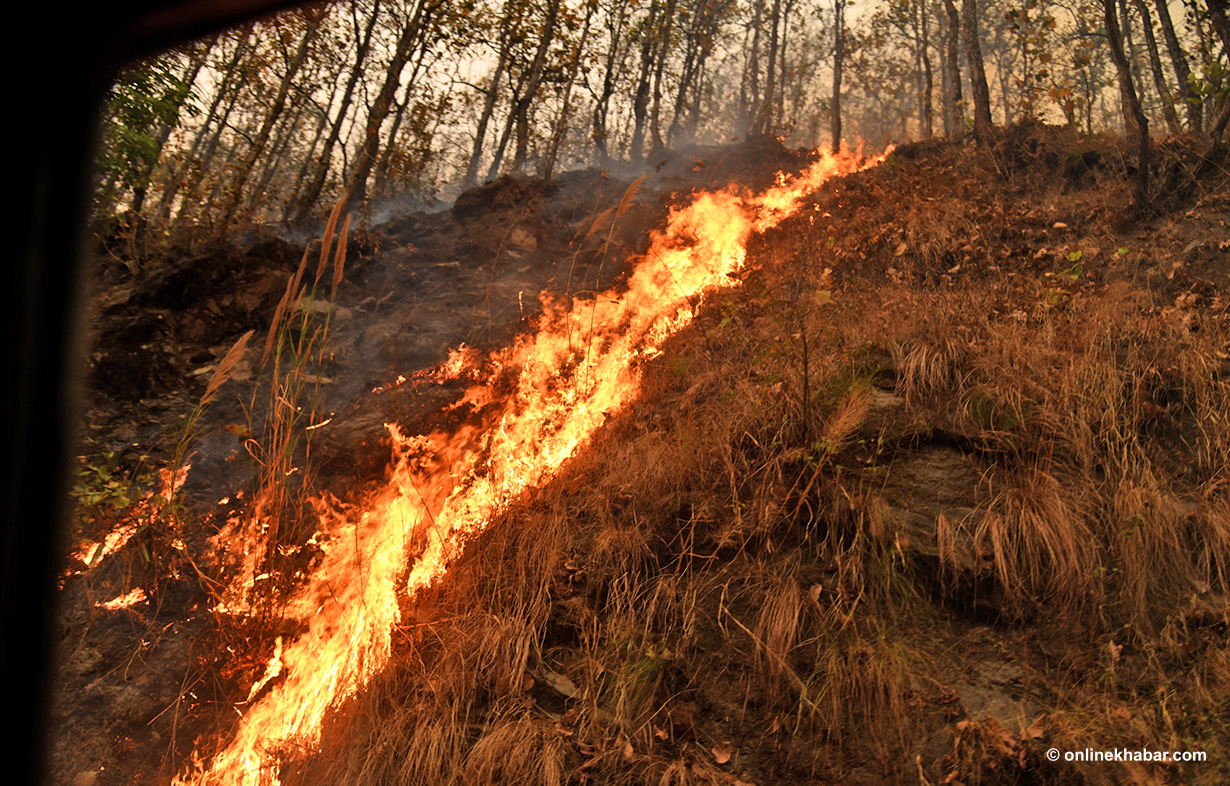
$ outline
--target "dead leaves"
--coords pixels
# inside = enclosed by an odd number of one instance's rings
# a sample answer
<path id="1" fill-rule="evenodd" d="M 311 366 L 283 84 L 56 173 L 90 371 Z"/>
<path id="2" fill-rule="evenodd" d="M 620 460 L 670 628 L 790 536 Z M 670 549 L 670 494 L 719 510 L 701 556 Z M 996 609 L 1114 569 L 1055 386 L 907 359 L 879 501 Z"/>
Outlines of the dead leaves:
<path id="1" fill-rule="evenodd" d="M 565 676 L 549 670 L 544 670 L 540 675 L 545 685 L 566 698 L 575 698 L 578 694 L 578 688 L 570 679 Z"/>
<path id="2" fill-rule="evenodd" d="M 734 747 L 728 740 L 715 746 L 711 749 L 715 762 L 720 765 L 728 763 L 736 752 Z"/>
<path id="3" fill-rule="evenodd" d="M 956 784 L 963 783 L 962 761 L 968 762 L 972 758 L 985 760 L 979 765 L 993 770 L 1002 763 L 1014 763 L 1023 770 L 1028 768 L 1029 743 L 1043 738 L 1049 730 L 1049 716 L 1044 712 L 1028 726 L 1020 730 L 1019 735 L 1008 729 L 995 716 L 989 716 L 981 721 L 961 720 L 955 724 L 956 744 L 953 752 L 940 762 L 941 767 L 950 768 L 943 784 Z M 988 762 L 979 750 L 993 755 Z"/>

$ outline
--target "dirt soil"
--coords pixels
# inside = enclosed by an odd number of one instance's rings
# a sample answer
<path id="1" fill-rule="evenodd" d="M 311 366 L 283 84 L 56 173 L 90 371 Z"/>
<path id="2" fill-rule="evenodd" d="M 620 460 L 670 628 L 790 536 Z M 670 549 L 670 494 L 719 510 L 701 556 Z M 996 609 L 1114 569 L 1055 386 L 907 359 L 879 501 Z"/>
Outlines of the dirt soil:
<path id="1" fill-rule="evenodd" d="M 612 783 L 1219 783 L 1230 777 L 1230 587 L 1226 452 L 1230 439 L 1208 408 L 1230 389 L 1230 197 L 1225 170 L 1180 189 L 1200 145 L 1174 143 L 1158 151 L 1157 201 L 1144 217 L 1131 206 L 1122 146 L 1032 125 L 1007 129 L 991 151 L 934 140 L 900 148 L 878 167 L 826 185 L 793 220 L 751 241 L 744 286 L 712 299 L 649 372 L 642 400 L 537 497 L 496 522 L 442 586 L 407 614 L 393 666 L 328 722 L 319 753 L 287 754 L 283 783 L 439 782 L 419 752 L 428 719 L 462 694 L 469 719 L 451 743 L 460 757 L 438 777 L 509 783 L 516 772 L 483 765 L 478 750 L 534 765 L 543 782 Z M 208 536 L 246 511 L 258 472 L 244 442 L 266 329 L 306 248 L 271 231 L 241 248 L 183 249 L 133 264 L 100 247 L 87 318 L 92 332 L 74 542 L 98 542 L 150 497 L 216 367 L 242 333 L 257 331 L 244 359 L 192 435 L 192 465 L 180 497 L 193 526 L 179 552 L 151 524 L 94 567 L 70 557 L 63 582 L 50 776 L 64 785 L 168 783 L 199 743 L 207 751 L 225 738 L 281 631 L 271 619 L 244 623 L 211 612 L 209 565 L 176 555 L 206 554 Z M 414 434 L 437 424 L 464 384 L 415 384 L 414 373 L 437 366 L 461 343 L 481 351 L 502 346 L 541 315 L 540 292 L 577 297 L 618 284 L 656 226 L 695 189 L 762 188 L 813 160 L 764 138 L 734 147 L 672 153 L 636 187 L 596 170 L 560 174 L 553 182 L 504 178 L 464 193 L 449 210 L 401 215 L 353 232 L 319 388 L 322 425 L 312 439 L 312 490 L 356 500 L 385 476 L 388 421 Z M 1124 426 L 1063 414 L 1065 349 L 1094 345 L 1092 334 L 1118 324 L 1135 342 L 1107 338 L 1106 363 L 1120 363 Z M 1091 523 L 1123 513 L 1226 542 L 1148 563 Z M 439 686 L 471 641 L 497 641 L 517 618 L 529 653 L 512 680 L 476 669 L 469 692 Z M 1208 751 L 1208 763 L 1097 765 L 1047 761 L 1045 750 L 1144 746 Z M 1129 472 L 1066 433 L 1078 424 L 1092 433 L 1126 429 L 1150 463 Z M 1002 522 L 1027 528 L 1030 500 L 1057 501 L 1036 519 L 1068 522 L 1087 547 L 1059 534 L 1025 546 Z M 520 590 L 546 604 L 522 620 L 494 599 Z M 1135 601 L 1133 570 L 1180 577 Z M 588 232 L 599 215 L 633 195 L 614 232 Z M 824 309 L 799 312 L 800 292 L 824 290 Z M 139 588 L 147 599 L 124 608 L 101 605 Z"/>

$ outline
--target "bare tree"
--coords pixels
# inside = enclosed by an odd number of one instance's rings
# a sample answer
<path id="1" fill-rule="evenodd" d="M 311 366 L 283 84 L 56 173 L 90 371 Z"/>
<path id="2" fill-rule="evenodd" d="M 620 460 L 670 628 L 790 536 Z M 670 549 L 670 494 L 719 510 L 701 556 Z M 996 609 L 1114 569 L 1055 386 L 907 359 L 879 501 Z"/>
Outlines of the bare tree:
<path id="1" fill-rule="evenodd" d="M 1177 135 L 1183 132 L 1174 104 L 1174 100 L 1166 84 L 1159 53 L 1152 26 L 1152 22 L 1147 5 L 1143 0 L 1134 0 L 1136 8 L 1141 18 L 1143 32 L 1149 57 L 1150 65 L 1155 87 L 1159 95 L 1164 116 L 1171 134 Z"/>
<path id="2" fill-rule="evenodd" d="M 1192 96 L 1189 80 L 1190 72 L 1187 57 L 1178 40 L 1166 0 L 1155 0 L 1159 22 L 1175 74 L 1181 100 L 1186 107 L 1188 122 L 1188 130 L 1194 133 L 1199 133 L 1202 126 L 1202 111 L 1198 103 L 1190 100 Z"/>
<path id="3" fill-rule="evenodd" d="M 360 39 L 358 32 L 358 18 L 353 19 L 356 35 L 356 49 L 355 60 L 333 123 L 319 156 L 314 157 L 317 161 L 316 171 L 306 190 L 301 194 L 294 196 L 294 223 L 302 223 L 308 216 L 319 197 L 330 168 L 334 148 L 340 138 L 342 128 L 346 120 L 356 87 L 363 73 L 367 56 L 370 49 L 371 37 L 379 15 L 379 0 L 374 0 L 368 21 Z"/>
<path id="4" fill-rule="evenodd" d="M 943 0 L 948 24 L 947 39 L 947 64 L 948 80 L 951 86 L 951 101 L 945 112 L 946 116 L 951 116 L 952 121 L 951 132 L 953 139 L 958 140 L 964 138 L 965 124 L 959 55 L 960 16 L 953 0 Z"/>
<path id="5" fill-rule="evenodd" d="M 1149 146 L 1147 120 L 1141 108 L 1133 83 L 1129 64 L 1124 48 L 1115 8 L 1115 0 L 1102 0 L 1104 16 L 1108 40 L 1117 71 L 1122 113 L 1129 141 L 1137 149 L 1137 173 L 1134 191 L 1134 202 L 1136 209 L 1143 210 L 1147 206 Z"/>
<path id="6" fill-rule="evenodd" d="M 962 0 L 962 12 L 972 97 L 974 108 L 974 135 L 980 144 L 989 144 L 994 133 L 994 129 L 990 111 L 990 98 L 979 40 L 979 31 L 977 17 L 977 0 Z"/>
<path id="7" fill-rule="evenodd" d="M 842 111 L 841 96 L 845 51 L 846 36 L 845 31 L 845 13 L 846 0 L 834 0 L 834 54 L 833 83 L 831 109 L 831 150 L 834 155 L 840 152 L 842 129 Z"/>
<path id="8" fill-rule="evenodd" d="M 366 196 L 366 182 L 379 147 L 380 130 L 392 107 L 394 97 L 400 83 L 402 72 L 429 19 L 439 6 L 440 2 L 418 1 L 410 18 L 402 29 L 394 54 L 389 63 L 381 90 L 369 111 L 363 143 L 358 152 L 344 193 L 341 199 L 342 206 L 338 215 L 345 213 L 351 205 L 361 202 Z"/>
<path id="9" fill-rule="evenodd" d="M 296 52 L 288 64 L 276 94 L 255 137 L 250 144 L 246 153 L 239 161 L 230 184 L 230 193 L 221 211 L 221 216 L 215 227 L 215 235 L 220 236 L 227 230 L 244 198 L 244 187 L 259 157 L 264 150 L 276 123 L 284 110 L 295 77 L 307 59 L 310 45 L 328 12 L 328 7 L 310 9 L 304 12 L 306 25 Z"/>

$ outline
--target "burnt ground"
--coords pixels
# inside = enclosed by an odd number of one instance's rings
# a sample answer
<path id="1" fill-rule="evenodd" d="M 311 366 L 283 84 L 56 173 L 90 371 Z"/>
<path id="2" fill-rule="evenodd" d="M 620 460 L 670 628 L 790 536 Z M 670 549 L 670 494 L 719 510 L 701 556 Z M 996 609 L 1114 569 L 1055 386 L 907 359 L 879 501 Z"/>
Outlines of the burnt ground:
<path id="1" fill-rule="evenodd" d="M 469 698 L 475 717 L 462 750 L 481 750 L 486 730 L 515 728 L 569 783 L 1217 783 L 1230 769 L 1227 546 L 1192 546 L 1217 539 L 1225 502 L 1226 438 L 1209 407 L 1225 401 L 1229 381 L 1230 198 L 1224 170 L 1182 190 L 1180 173 L 1197 161 L 1198 142 L 1159 148 L 1154 213 L 1141 217 L 1128 206 L 1129 166 L 1114 140 L 1087 142 L 1050 128 L 1010 128 L 992 151 L 932 141 L 897 150 L 878 168 L 827 185 L 800 218 L 752 241 L 745 284 L 675 339 L 640 404 L 536 500 L 508 514 L 430 602 L 485 607 L 460 589 L 503 575 L 485 554 L 526 552 L 525 563 L 550 567 L 538 578 L 550 603 L 530 628 L 534 653 L 520 688 L 487 686 Z M 101 249 L 88 318 L 93 332 L 75 538 L 94 540 L 139 510 L 169 462 L 185 422 L 228 348 L 249 329 L 256 339 L 192 436 L 193 467 L 180 495 L 184 527 L 148 523 L 124 548 L 89 570 L 71 560 L 64 587 L 52 765 L 54 783 L 167 783 L 199 738 L 208 745 L 262 672 L 277 624 L 242 623 L 211 613 L 208 588 L 212 570 L 166 545 L 182 538 L 186 554 L 208 554 L 207 538 L 251 500 L 257 474 L 244 442 L 260 407 L 244 391 L 260 380 L 260 351 L 273 312 L 303 255 L 303 246 L 272 235 L 242 246 L 179 251 L 129 264 Z M 389 454 L 383 423 L 397 420 L 411 431 L 434 424 L 461 384 L 415 383 L 413 372 L 436 365 L 461 343 L 484 350 L 506 342 L 540 313 L 539 291 L 584 296 L 625 276 L 648 233 L 692 189 L 740 184 L 758 190 L 807 161 L 770 141 L 673 155 L 650 175 L 607 239 L 593 219 L 623 198 L 629 184 L 594 170 L 560 175 L 552 184 L 508 177 L 463 194 L 449 210 L 403 215 L 353 232 L 317 396 L 311 490 L 350 499 L 381 478 Z M 372 690 L 351 701 L 327 730 L 317 759 L 290 758 L 292 780 L 347 783 L 359 772 L 433 783 L 427 763 L 418 775 L 354 758 L 377 738 L 372 728 L 404 728 L 399 758 L 413 762 L 418 731 L 380 695 L 428 718 L 446 691 L 417 688 L 415 668 L 447 665 L 462 634 L 442 623 L 429 647 L 418 631 Z M 1074 438 L 1067 364 L 1094 380 L 1119 372 L 1092 370 L 1060 354 L 1111 325 L 1106 366 L 1121 370 L 1121 401 L 1092 432 L 1131 431 L 1133 449 L 1149 457 L 1129 472 L 1115 463 L 1105 440 Z M 1214 761 L 1199 766 L 1078 766 L 1042 758 L 1047 746 L 1162 745 L 1210 751 Z M 1111 531 L 1123 515 L 1188 530 L 1194 569 L 1175 556 L 1142 566 Z M 1022 498 L 1092 545 L 1013 542 L 994 522 L 1030 527 Z M 506 782 L 474 753 L 453 763 L 469 782 Z M 616 614 L 621 593 L 637 582 L 647 617 Z M 549 555 L 519 533 L 558 519 Z M 833 307 L 799 312 L 797 293 L 822 287 Z M 114 611 L 96 604 L 140 587 L 150 600 Z M 1147 572 L 1159 605 L 1131 599 Z M 628 469 L 631 455 L 674 471 Z"/>

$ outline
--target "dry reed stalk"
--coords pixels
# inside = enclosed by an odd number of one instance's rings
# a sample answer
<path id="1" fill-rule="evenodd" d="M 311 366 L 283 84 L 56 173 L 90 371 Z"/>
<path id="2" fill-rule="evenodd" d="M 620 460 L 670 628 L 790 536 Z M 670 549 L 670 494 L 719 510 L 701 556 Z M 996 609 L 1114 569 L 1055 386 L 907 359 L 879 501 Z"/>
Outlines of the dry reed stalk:
<path id="1" fill-rule="evenodd" d="M 267 335 L 260 366 L 263 369 L 267 363 L 281 328 L 282 321 L 287 312 L 292 295 L 298 286 L 307 264 L 309 249 L 305 248 L 303 257 L 299 267 L 294 277 L 288 281 L 286 291 L 276 306 L 273 318 Z"/>
<path id="2" fill-rule="evenodd" d="M 348 229 L 349 229 L 351 217 L 348 213 L 343 225 L 334 264 L 334 270 L 330 298 L 335 301 L 337 289 L 343 277 L 347 246 Z"/>
<path id="3" fill-rule="evenodd" d="M 607 227 L 610 220 L 615 216 L 617 208 L 611 207 L 601 212 L 592 222 L 589 228 L 583 238 L 580 245 L 582 245 L 601 229 Z"/>
<path id="4" fill-rule="evenodd" d="M 314 284 L 318 284 L 326 266 L 331 248 L 333 236 L 339 212 L 343 205 L 343 200 L 339 200 L 331 212 L 327 224 L 321 247 L 320 258 L 314 280 Z M 347 217 L 347 226 L 350 217 L 348 212 Z"/>
<path id="5" fill-rule="evenodd" d="M 255 330 L 249 330 L 235 343 L 223 358 L 208 385 L 197 406 L 202 407 L 211 401 L 219 388 L 229 380 L 238 364 L 242 358 L 246 350 L 248 342 L 254 334 Z"/>

